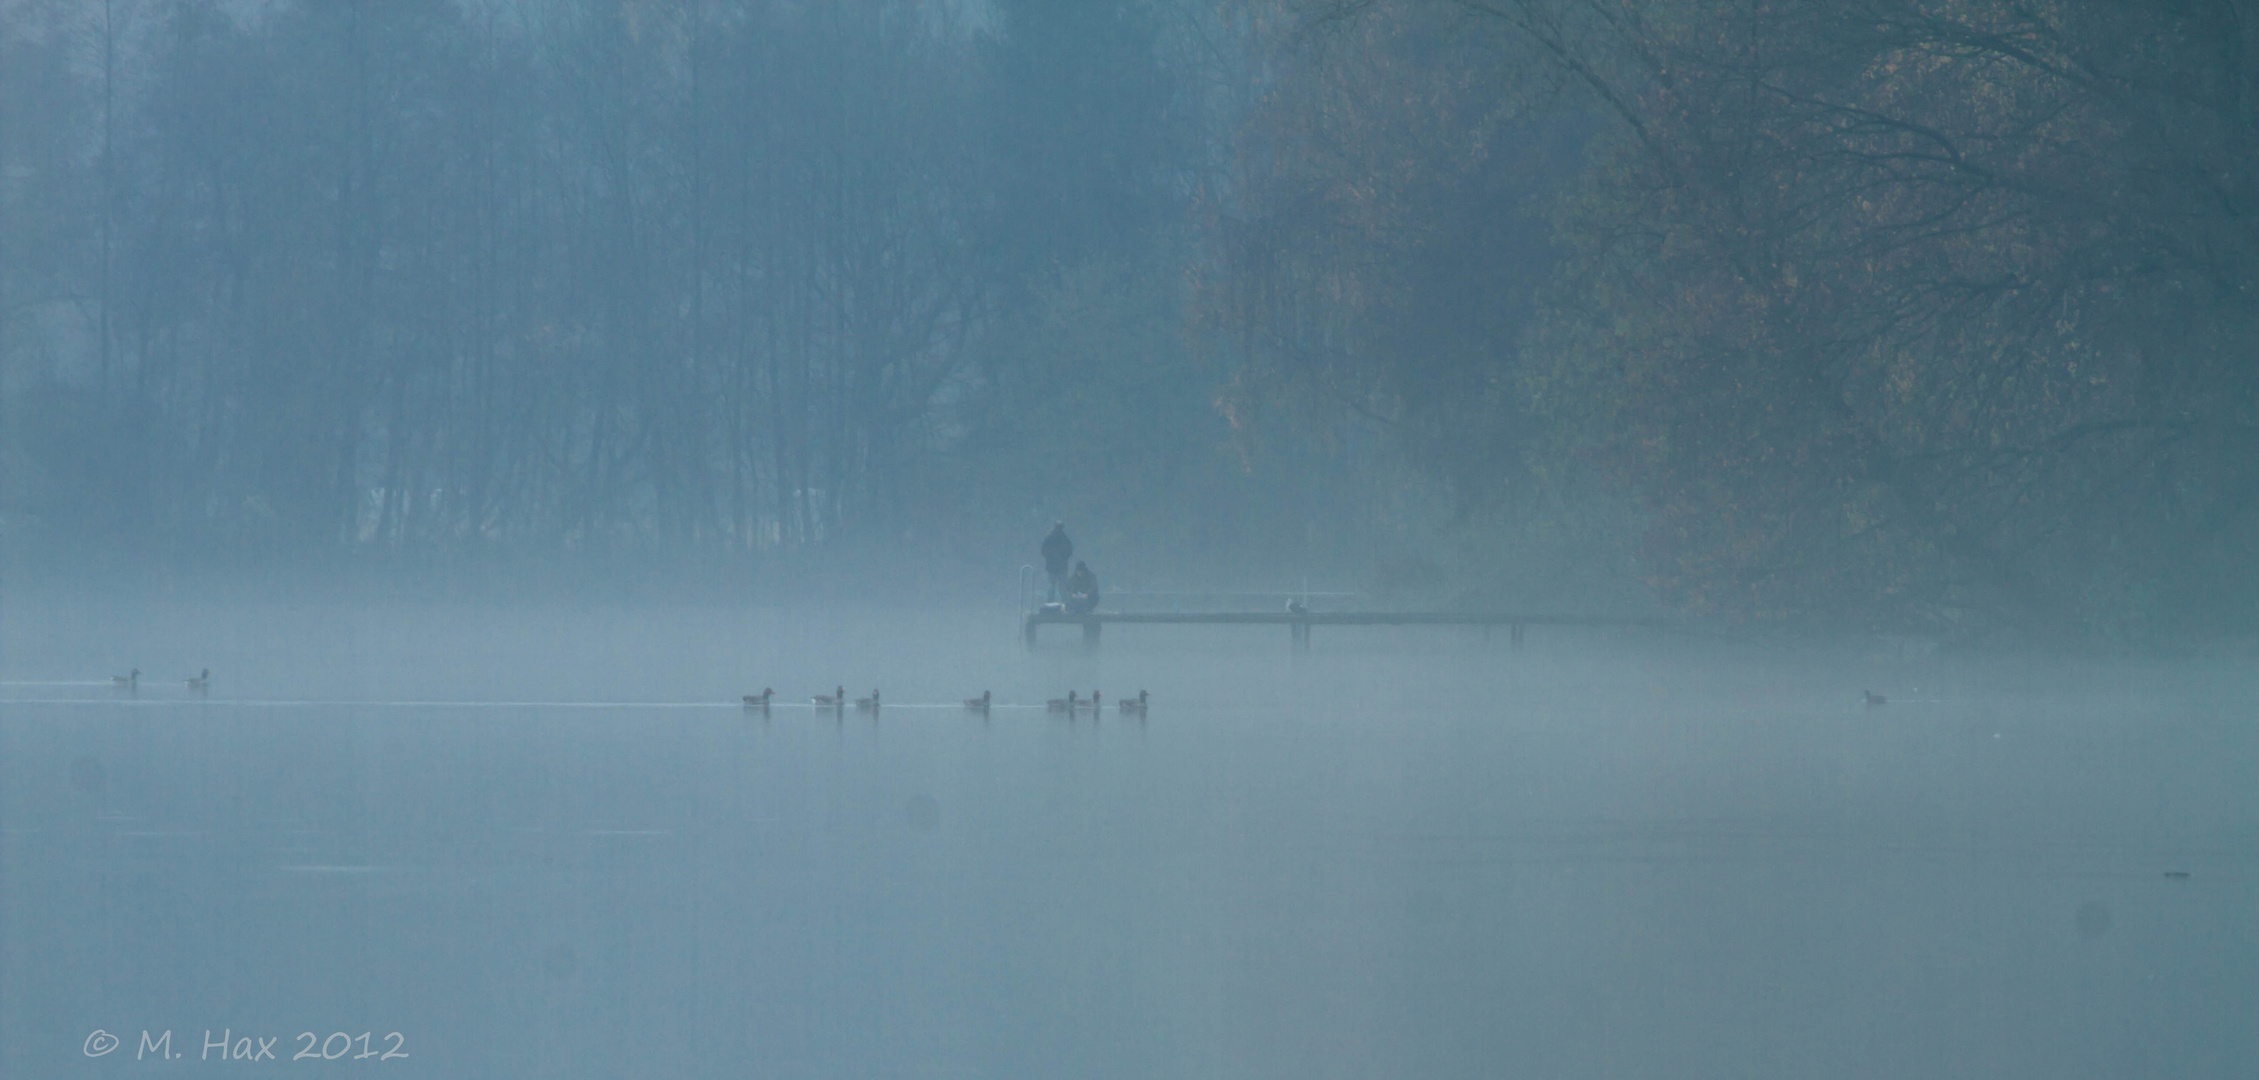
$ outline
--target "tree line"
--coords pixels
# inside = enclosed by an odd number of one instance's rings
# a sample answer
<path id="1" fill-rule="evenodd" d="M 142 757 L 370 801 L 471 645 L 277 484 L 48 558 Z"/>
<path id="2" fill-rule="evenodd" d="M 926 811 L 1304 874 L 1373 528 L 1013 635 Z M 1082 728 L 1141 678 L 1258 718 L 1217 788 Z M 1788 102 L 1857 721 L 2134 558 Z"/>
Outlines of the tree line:
<path id="1" fill-rule="evenodd" d="M 742 0 L 289 0 L 255 8 L 194 0 L 6 0 L 0 38 L 0 330 L 8 424 L 0 509 L 11 532 L 207 552 L 622 547 L 760 558 L 860 544 L 1010 551 L 1065 514 L 1143 573 L 1203 561 L 1244 571 L 1439 579 L 1464 602 L 1637 604 L 1744 622 L 2135 640 L 2251 631 L 2259 514 L 2259 369 L 2251 361 L 2259 188 L 2259 12 L 2240 0 L 2144 5 L 1937 0 L 1107 0 L 1083 4 Z"/>
<path id="2" fill-rule="evenodd" d="M 11 429 L 7 507 L 18 535 L 182 554 L 545 549 L 760 555 L 881 545 L 1018 551 L 1057 514 L 1119 537 L 1156 536 L 1147 565 L 1230 556 L 1303 512 L 1325 456 L 1255 448 L 1211 407 L 1230 360 L 1183 332 L 1196 243 L 1187 207 L 1215 166 L 1232 88 L 1191 74 L 1244 57 L 1249 38 L 1236 15 L 1151 3 L 953 5 L 902 0 L 581 0 L 569 3 L 301 0 L 258 6 L 199 0 L 14 0 L 5 7 L 5 196 L 0 255 Z"/>
<path id="3" fill-rule="evenodd" d="M 2259 531 L 2259 7 L 2233 0 L 2142 5 L 1961 0 L 1467 0 L 1451 3 L 1335 3 L 1262 128 L 1278 164 L 1239 252 L 1241 313 L 1262 326 L 1272 365 L 1372 404 L 1411 434 L 1434 467 L 1524 517 L 1577 518 L 1564 501 L 1595 481 L 1635 494 L 1637 576 L 1670 609 L 1743 621 L 2131 641 L 2252 632 Z"/>

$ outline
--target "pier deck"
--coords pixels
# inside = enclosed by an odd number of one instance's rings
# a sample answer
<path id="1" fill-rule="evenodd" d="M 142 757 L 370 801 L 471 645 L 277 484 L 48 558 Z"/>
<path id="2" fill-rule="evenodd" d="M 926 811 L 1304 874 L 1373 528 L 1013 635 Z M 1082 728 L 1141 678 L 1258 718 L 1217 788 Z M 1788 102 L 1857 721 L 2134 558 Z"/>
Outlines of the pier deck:
<path id="1" fill-rule="evenodd" d="M 1096 645 L 1106 624 L 1175 625 L 1283 625 L 1289 627 L 1292 642 L 1302 646 L 1308 645 L 1310 628 L 1317 626 L 1410 626 L 1414 625 L 1508 627 L 1512 645 L 1520 646 L 1527 626 L 1629 627 L 1666 625 L 1666 620 L 1597 617 L 1541 613 L 1333 612 L 1078 613 L 1037 611 L 1024 615 L 1023 638 L 1032 649 L 1041 625 L 1081 625 L 1086 644 Z"/>

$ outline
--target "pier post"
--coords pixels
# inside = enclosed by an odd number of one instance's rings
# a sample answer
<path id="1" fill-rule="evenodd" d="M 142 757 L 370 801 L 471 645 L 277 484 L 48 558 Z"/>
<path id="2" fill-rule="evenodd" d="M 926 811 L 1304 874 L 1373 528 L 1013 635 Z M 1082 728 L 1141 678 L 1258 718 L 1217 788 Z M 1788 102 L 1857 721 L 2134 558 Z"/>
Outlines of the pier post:
<path id="1" fill-rule="evenodd" d="M 1099 645 L 1102 623 L 1094 617 L 1083 620 L 1083 638 L 1086 649 L 1094 649 Z"/>
<path id="2" fill-rule="evenodd" d="M 1037 635 L 1037 621 L 1034 613 L 1029 613 L 1023 617 L 1023 637 L 1026 648 L 1032 651 L 1036 647 Z"/>

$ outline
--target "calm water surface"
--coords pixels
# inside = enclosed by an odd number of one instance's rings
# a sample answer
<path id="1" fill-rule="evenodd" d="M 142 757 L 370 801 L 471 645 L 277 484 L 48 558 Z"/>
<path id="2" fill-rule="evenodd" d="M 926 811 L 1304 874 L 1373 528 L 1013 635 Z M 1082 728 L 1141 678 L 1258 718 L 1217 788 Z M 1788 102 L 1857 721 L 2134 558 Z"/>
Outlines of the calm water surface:
<path id="1" fill-rule="evenodd" d="M 1308 655 L 1290 653 L 1284 628 L 1113 629 L 1095 655 L 1067 633 L 1025 653 L 1009 613 L 781 612 L 16 606 L 0 632 L 0 1076 L 92 1076 L 221 1070 L 207 1040 L 270 1038 L 275 1058 L 227 1071 L 424 1077 L 2245 1076 L 2259 1048 L 2259 688 L 2248 661 L 1959 663 L 1883 648 L 1785 652 L 1669 638 L 1535 632 L 1520 653 L 1470 630 L 1320 630 Z M 1049 716 L 1039 705 L 1069 689 L 1153 693 L 1150 718 Z M 878 715 L 822 716 L 800 702 L 839 683 L 888 701 Z M 310 1042 L 366 1032 L 338 1061 L 290 1060 Z M 766 717 L 732 703 L 767 684 L 780 694 Z M 985 720 L 954 704 L 986 688 L 1000 704 Z M 98 1059 L 84 1052 L 97 1028 L 124 1040 Z M 146 672 L 134 695 L 105 683 L 134 665 Z M 216 673 L 207 698 L 179 681 L 207 665 Z M 137 1045 L 170 1030 L 173 1061 Z"/>

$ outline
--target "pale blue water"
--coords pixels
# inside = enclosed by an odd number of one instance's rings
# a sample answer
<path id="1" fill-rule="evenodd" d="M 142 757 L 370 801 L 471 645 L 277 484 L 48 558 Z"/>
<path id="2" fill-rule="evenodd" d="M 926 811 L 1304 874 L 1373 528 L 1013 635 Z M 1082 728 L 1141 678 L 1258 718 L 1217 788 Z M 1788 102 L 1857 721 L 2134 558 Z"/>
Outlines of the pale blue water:
<path id="1" fill-rule="evenodd" d="M 18 606 L 0 630 L 0 1076 L 223 1072 L 205 1040 L 270 1038 L 277 1058 L 223 1071 L 444 1077 L 950 1076 L 2189 1077 L 2242 1075 L 2259 1046 L 2259 698 L 2246 661 L 1956 663 L 1880 649 L 1783 652 L 1657 637 L 1534 632 L 1522 653 L 1470 630 L 1334 630 L 1296 657 L 1283 629 L 1113 629 L 1095 656 L 1065 633 L 1027 655 L 1008 611 L 902 613 Z M 1068 690 L 1153 691 L 1150 718 L 1069 719 L 1003 706 L 985 720 L 954 706 L 983 689 L 1027 706 Z M 840 682 L 891 701 L 876 719 L 787 705 Z M 366 1032 L 339 1061 L 290 1060 L 307 1042 Z M 146 670 L 138 695 L 79 684 L 131 667 Z M 733 704 L 765 684 L 780 692 L 767 718 Z M 208 699 L 179 685 L 202 666 L 215 669 Z M 109 1055 L 84 1055 L 97 1028 L 124 1039 Z M 135 1051 L 169 1029 L 174 1061 Z"/>

